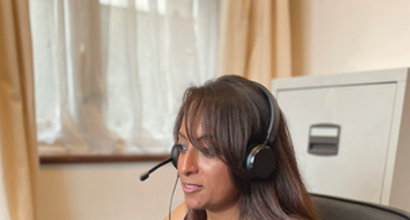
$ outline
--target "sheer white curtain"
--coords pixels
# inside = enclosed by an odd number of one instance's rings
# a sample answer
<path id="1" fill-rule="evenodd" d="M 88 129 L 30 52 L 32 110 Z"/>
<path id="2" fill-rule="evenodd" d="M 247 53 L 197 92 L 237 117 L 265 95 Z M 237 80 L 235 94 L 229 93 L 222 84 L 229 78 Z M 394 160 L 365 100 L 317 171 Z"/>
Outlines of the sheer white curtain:
<path id="1" fill-rule="evenodd" d="M 36 114 L 40 154 L 94 154 L 167 153 L 173 142 L 172 132 L 174 119 L 184 90 L 189 86 L 199 84 L 216 76 L 220 0 L 47 0 L 30 0 L 30 15 L 33 39 L 36 94 Z"/>

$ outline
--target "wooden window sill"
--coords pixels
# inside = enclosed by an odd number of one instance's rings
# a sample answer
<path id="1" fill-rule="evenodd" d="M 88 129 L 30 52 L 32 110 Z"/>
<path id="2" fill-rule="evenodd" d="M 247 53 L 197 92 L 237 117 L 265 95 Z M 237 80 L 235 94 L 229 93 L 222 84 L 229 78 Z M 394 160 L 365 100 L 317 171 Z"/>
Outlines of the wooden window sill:
<path id="1" fill-rule="evenodd" d="M 40 156 L 40 165 L 47 164 L 65 164 L 88 163 L 109 163 L 128 162 L 157 161 L 161 161 L 166 159 L 170 157 L 169 155 L 126 155 L 120 156 L 114 155 L 116 156 L 108 155 L 74 155 L 66 156 L 68 155 L 56 156 Z"/>

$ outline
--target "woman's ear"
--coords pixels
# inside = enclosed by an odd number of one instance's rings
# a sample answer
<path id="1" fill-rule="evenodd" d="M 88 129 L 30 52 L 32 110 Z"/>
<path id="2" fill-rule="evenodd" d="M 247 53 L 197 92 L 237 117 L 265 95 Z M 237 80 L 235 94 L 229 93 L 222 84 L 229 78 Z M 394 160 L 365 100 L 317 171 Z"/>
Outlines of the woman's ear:
<path id="1" fill-rule="evenodd" d="M 187 205 L 186 207 L 185 203 L 181 203 L 179 206 L 174 209 L 171 213 L 171 220 L 183 220 L 186 215 L 188 210 L 187 209 Z M 169 220 L 169 216 L 167 216 L 162 220 Z"/>

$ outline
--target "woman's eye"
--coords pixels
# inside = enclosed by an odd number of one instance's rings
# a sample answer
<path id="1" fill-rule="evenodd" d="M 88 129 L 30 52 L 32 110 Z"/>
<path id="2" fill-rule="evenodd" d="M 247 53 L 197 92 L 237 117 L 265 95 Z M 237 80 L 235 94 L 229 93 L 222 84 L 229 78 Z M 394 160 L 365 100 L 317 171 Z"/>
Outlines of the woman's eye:
<path id="1" fill-rule="evenodd" d="M 187 146 L 183 144 L 178 144 L 178 148 L 180 152 L 185 152 L 187 150 Z"/>
<path id="2" fill-rule="evenodd" d="M 203 147 L 205 148 L 201 149 L 201 151 L 204 156 L 211 157 L 215 155 L 214 151 L 208 147 Z"/>

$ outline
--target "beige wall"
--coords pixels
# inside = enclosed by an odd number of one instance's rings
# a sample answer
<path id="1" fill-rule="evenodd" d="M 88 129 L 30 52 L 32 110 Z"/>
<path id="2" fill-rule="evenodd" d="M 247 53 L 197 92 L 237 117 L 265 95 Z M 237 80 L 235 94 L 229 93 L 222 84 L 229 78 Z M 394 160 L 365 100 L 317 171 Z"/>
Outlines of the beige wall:
<path id="1" fill-rule="evenodd" d="M 168 214 L 168 209 L 170 198 L 176 177 L 176 170 L 169 164 L 153 173 L 145 182 L 139 182 L 139 175 L 147 170 L 157 163 L 154 162 L 141 162 L 137 163 L 90 164 L 64 165 L 47 165 L 41 166 L 39 177 L 39 220 L 140 220 L 145 219 L 149 220 L 162 219 Z M 183 194 L 179 184 L 174 199 L 173 207 L 175 207 L 183 201 Z"/>
<path id="2" fill-rule="evenodd" d="M 293 63 L 292 67 L 295 75 L 316 75 L 352 72 L 410 66 L 410 1 L 406 0 L 347 0 L 290 0 Z"/>

